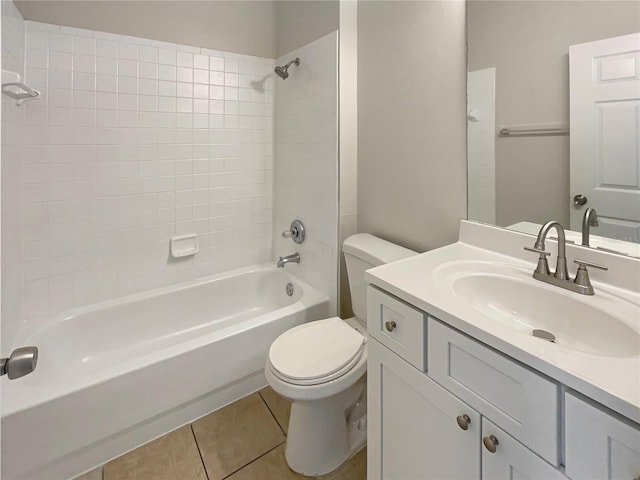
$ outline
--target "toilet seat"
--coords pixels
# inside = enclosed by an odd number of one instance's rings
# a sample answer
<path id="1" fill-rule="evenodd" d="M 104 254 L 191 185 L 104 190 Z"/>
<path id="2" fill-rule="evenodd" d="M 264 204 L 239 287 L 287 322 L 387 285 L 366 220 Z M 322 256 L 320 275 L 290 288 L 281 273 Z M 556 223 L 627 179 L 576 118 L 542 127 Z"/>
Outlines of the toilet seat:
<path id="1" fill-rule="evenodd" d="M 316 385 L 328 382 L 342 376 L 348 372 L 357 364 L 366 348 L 366 338 L 337 316 L 329 319 L 312 322 L 295 327 L 285 332 L 272 343 L 269 353 L 269 365 L 274 375 L 286 382 L 296 385 Z"/>

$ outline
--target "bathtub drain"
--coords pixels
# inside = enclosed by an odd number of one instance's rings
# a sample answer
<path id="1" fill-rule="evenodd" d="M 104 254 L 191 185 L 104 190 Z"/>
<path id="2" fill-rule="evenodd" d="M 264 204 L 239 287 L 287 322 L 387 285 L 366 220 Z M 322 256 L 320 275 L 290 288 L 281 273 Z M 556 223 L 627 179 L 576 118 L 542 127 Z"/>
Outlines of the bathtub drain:
<path id="1" fill-rule="evenodd" d="M 292 284 L 293 283 L 287 283 L 286 288 L 286 292 L 288 296 L 292 296 L 294 292 L 294 288 Z"/>

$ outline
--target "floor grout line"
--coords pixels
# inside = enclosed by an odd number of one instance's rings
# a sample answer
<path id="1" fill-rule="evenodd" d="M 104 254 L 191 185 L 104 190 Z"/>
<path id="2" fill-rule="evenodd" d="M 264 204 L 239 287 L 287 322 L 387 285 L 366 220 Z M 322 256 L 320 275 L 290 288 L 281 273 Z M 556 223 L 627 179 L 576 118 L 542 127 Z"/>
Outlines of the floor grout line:
<path id="1" fill-rule="evenodd" d="M 271 414 L 276 423 L 279 427 L 283 434 L 286 436 L 287 434 L 283 427 L 278 420 L 268 403 L 262 395 L 260 391 L 258 393 L 263 402 Z"/>
<path id="2" fill-rule="evenodd" d="M 206 476 L 207 480 L 210 480 L 209 477 L 208 473 L 200 448 L 197 437 L 193 428 L 193 424 L 189 424 L 190 429 L 192 433 L 192 435 L 198 451 L 202 466 Z"/>
<path id="3" fill-rule="evenodd" d="M 246 467 L 254 463 L 278 448 L 282 446 L 285 442 L 282 442 L 277 445 L 273 447 L 259 456 L 249 462 L 241 467 L 232 472 L 228 475 L 222 478 L 221 480 L 223 480 L 227 479 L 236 473 L 237 473 Z"/>

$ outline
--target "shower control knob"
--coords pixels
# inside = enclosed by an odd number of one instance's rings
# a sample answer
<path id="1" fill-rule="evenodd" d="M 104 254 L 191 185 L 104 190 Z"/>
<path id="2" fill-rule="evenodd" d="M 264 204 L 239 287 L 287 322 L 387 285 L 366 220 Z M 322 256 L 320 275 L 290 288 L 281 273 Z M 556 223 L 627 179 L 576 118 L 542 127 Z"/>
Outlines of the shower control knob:
<path id="1" fill-rule="evenodd" d="M 467 431 L 471 422 L 471 421 L 470 417 L 466 414 L 465 414 L 458 416 L 456 419 L 458 426 L 463 430 Z"/>
<path id="2" fill-rule="evenodd" d="M 300 244 L 304 241 L 305 237 L 305 228 L 300 220 L 294 220 L 291 224 L 289 230 L 282 231 L 282 238 L 291 238 L 295 243 Z"/>
<path id="3" fill-rule="evenodd" d="M 27 347 L 22 347 L 14 350 L 9 358 L 4 358 L 0 359 L 0 376 L 6 374 L 10 380 L 16 379 L 26 375 L 34 371 L 36 367 L 38 358 L 38 348 L 34 346 Z"/>

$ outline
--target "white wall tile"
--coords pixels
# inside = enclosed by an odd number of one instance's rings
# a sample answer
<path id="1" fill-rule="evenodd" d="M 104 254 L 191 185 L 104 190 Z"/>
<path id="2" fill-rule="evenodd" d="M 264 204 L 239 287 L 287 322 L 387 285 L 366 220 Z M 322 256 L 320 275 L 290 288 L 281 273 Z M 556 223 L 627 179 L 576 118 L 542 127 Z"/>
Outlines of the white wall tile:
<path id="1" fill-rule="evenodd" d="M 276 154 L 273 238 L 275 256 L 286 255 L 298 250 L 302 258 L 301 265 L 295 265 L 295 273 L 330 296 L 334 313 L 337 308 L 337 268 L 340 249 L 337 243 L 338 233 L 338 210 L 337 187 L 338 182 L 337 91 L 337 33 L 332 33 L 277 60 L 278 65 L 298 56 L 303 60 L 300 67 L 293 67 L 286 82 L 278 80 L 276 87 L 275 116 L 252 117 L 252 128 L 271 131 L 275 117 L 275 144 Z M 302 220 L 310 234 L 302 245 L 296 245 L 279 235 L 295 219 Z M 262 100 L 268 104 L 273 91 L 265 90 L 264 94 L 259 95 L 254 107 Z M 237 68 L 248 72 L 248 66 L 242 66 L 242 59 Z"/>
<path id="2" fill-rule="evenodd" d="M 273 121 L 273 97 L 246 98 L 241 116 L 237 99 L 240 68 L 249 72 L 274 63 L 269 59 L 222 58 L 224 53 L 78 29 L 26 22 L 27 37 L 27 76 L 43 90 L 43 102 L 24 105 L 24 171 L 17 175 L 16 190 L 21 197 L 16 238 L 21 238 L 24 259 L 18 259 L 16 272 L 23 272 L 18 299 L 25 319 L 53 314 L 74 307 L 233 268 L 269 260 L 271 256 Z M 169 237 L 176 232 L 198 232 L 202 252 L 189 264 L 167 262 Z M 255 134 L 254 114 L 270 120 L 259 124 L 266 134 Z M 232 74 L 232 91 L 224 92 L 225 73 Z M 225 161 L 237 162 L 225 173 Z M 225 93 L 230 97 L 225 117 Z"/>

